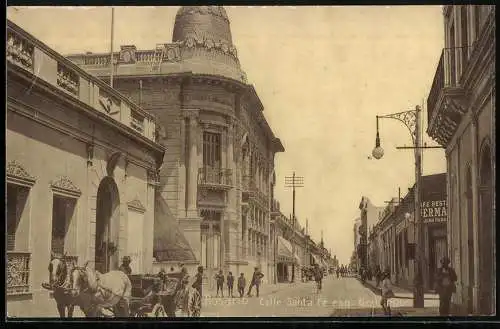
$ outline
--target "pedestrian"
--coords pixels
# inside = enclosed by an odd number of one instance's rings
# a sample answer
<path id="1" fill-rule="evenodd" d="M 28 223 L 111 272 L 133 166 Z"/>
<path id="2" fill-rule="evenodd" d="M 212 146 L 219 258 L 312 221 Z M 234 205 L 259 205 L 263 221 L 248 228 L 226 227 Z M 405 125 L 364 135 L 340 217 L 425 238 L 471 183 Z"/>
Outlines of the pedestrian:
<path id="1" fill-rule="evenodd" d="M 392 285 L 390 279 L 390 272 L 389 270 L 385 270 L 382 275 L 381 297 L 382 297 L 380 303 L 383 309 L 385 315 L 390 316 L 391 314 L 391 310 L 389 304 L 389 299 L 394 297 L 394 294 L 392 289 Z"/>
<path id="2" fill-rule="evenodd" d="M 225 297 L 223 295 L 223 289 L 224 277 L 223 272 L 221 269 L 218 274 L 216 274 L 215 278 L 216 282 L 216 286 L 217 290 L 216 297 L 220 296 L 219 295 L 219 290 L 221 294 L 221 297 Z"/>
<path id="3" fill-rule="evenodd" d="M 439 295 L 439 312 L 441 316 L 446 316 L 450 315 L 450 306 L 452 294 L 456 292 L 456 288 L 455 283 L 457 280 L 457 276 L 455 270 L 450 266 L 450 261 L 448 257 L 444 257 L 441 261 L 441 266 L 438 270 L 436 277 L 436 291 Z"/>
<path id="4" fill-rule="evenodd" d="M 256 296 L 259 297 L 259 289 L 261 281 L 261 280 L 264 276 L 260 271 L 258 267 L 255 267 L 251 282 L 249 288 L 248 293 L 247 291 L 247 296 L 251 297 L 251 292 L 253 287 L 255 286 L 256 288 Z"/>
<path id="5" fill-rule="evenodd" d="M 197 270 L 197 274 L 195 276 L 195 280 L 191 287 L 195 288 L 197 290 L 200 296 L 201 299 L 202 297 L 202 292 L 203 274 L 203 266 L 198 266 Z"/>
<path id="6" fill-rule="evenodd" d="M 321 270 L 317 264 L 315 265 L 314 276 L 316 283 L 318 292 L 321 292 L 322 286 L 323 271 Z"/>
<path id="7" fill-rule="evenodd" d="M 336 277 L 339 278 L 339 269 L 337 266 L 336 271 Z"/>
<path id="8" fill-rule="evenodd" d="M 233 297 L 233 293 L 234 277 L 232 274 L 232 272 L 229 272 L 227 276 L 226 283 L 227 281 L 228 292 L 228 296 L 232 298 Z"/>
<path id="9" fill-rule="evenodd" d="M 132 274 L 132 270 L 130 266 L 131 260 L 130 256 L 124 256 L 122 259 L 122 263 L 118 269 L 128 275 L 130 275 Z"/>
<path id="10" fill-rule="evenodd" d="M 238 292 L 240 296 L 240 298 L 242 298 L 244 294 L 244 290 L 246 285 L 246 280 L 244 276 L 244 273 L 240 273 L 240 277 L 238 279 Z"/>
<path id="11" fill-rule="evenodd" d="M 381 270 L 379 265 L 377 265 L 375 271 L 376 287 L 379 287 L 381 279 L 381 274 L 382 276 Z"/>

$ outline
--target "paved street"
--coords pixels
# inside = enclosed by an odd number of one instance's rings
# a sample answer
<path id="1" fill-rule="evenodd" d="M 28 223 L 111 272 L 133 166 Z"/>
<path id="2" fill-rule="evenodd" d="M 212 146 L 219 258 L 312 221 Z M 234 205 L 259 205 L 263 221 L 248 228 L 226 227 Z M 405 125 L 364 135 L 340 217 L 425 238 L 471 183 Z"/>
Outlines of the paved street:
<path id="1" fill-rule="evenodd" d="M 260 297 L 240 298 L 221 298 L 205 297 L 201 316 L 225 317 L 229 316 L 244 317 L 274 316 L 279 317 L 302 316 L 330 316 L 335 309 L 362 309 L 376 307 L 379 298 L 368 289 L 364 287 L 355 278 L 342 278 L 338 279 L 330 275 L 325 279 L 322 292 L 318 294 L 315 290 L 315 282 L 288 284 L 281 285 L 278 291 L 272 292 L 273 285 L 263 286 Z"/>
<path id="2" fill-rule="evenodd" d="M 287 317 L 296 316 L 300 317 L 333 316 L 383 316 L 380 304 L 380 297 L 364 286 L 355 278 L 336 278 L 329 276 L 325 279 L 322 293 L 316 293 L 314 282 L 287 284 L 280 285 L 278 291 L 271 285 L 262 287 L 261 297 L 239 298 L 223 298 L 205 297 L 201 316 L 208 317 Z M 412 300 L 406 297 L 391 299 L 391 306 L 393 310 L 393 315 L 398 316 L 437 315 L 438 299 L 426 299 L 425 308 L 418 310 L 411 308 Z"/>

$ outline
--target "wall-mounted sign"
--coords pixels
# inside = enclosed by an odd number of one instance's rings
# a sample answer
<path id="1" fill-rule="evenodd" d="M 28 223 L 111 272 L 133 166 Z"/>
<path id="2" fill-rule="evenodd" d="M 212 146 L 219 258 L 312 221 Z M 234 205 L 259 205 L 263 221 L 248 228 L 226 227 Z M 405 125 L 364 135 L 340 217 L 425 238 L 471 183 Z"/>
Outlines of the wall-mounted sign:
<path id="1" fill-rule="evenodd" d="M 447 200 L 440 200 L 438 201 L 423 201 L 421 204 L 421 215 L 425 223 L 431 223 L 446 222 L 447 218 Z"/>

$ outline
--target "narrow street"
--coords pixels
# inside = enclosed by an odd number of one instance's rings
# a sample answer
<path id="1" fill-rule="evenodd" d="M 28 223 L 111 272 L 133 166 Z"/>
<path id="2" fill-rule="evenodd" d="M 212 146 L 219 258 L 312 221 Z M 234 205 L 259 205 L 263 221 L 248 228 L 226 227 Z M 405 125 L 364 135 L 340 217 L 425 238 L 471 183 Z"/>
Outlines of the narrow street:
<path id="1" fill-rule="evenodd" d="M 356 278 L 338 278 L 329 276 L 324 279 L 322 293 L 315 292 L 315 283 L 311 281 L 306 283 L 300 282 L 288 286 L 284 285 L 277 292 L 268 293 L 272 286 L 262 286 L 260 297 L 226 298 L 205 297 L 203 302 L 202 317 L 284 317 L 301 316 L 305 317 L 316 316 L 329 316 L 337 310 L 371 309 L 378 306 L 379 298 L 372 291 L 364 287 Z"/>

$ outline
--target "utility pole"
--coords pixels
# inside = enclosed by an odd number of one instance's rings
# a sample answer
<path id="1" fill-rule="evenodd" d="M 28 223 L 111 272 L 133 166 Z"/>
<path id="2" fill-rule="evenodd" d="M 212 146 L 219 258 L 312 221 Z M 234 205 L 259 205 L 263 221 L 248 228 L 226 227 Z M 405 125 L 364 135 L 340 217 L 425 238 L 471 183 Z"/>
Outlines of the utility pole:
<path id="1" fill-rule="evenodd" d="M 292 255 L 295 263 L 295 229 L 296 217 L 295 213 L 296 187 L 303 187 L 304 183 L 303 181 L 304 177 L 296 176 L 294 171 L 293 176 L 289 176 L 285 177 L 285 187 L 292 187 L 293 196 L 292 209 Z M 295 264 L 292 267 L 292 277 L 291 282 L 293 283 L 295 280 Z"/>
<path id="2" fill-rule="evenodd" d="M 111 37 L 110 44 L 111 42 L 110 49 L 110 69 L 111 67 L 110 76 L 110 85 L 113 89 L 113 85 L 114 65 L 114 58 L 113 49 L 114 29 L 114 7 L 112 7 L 111 10 Z"/>

